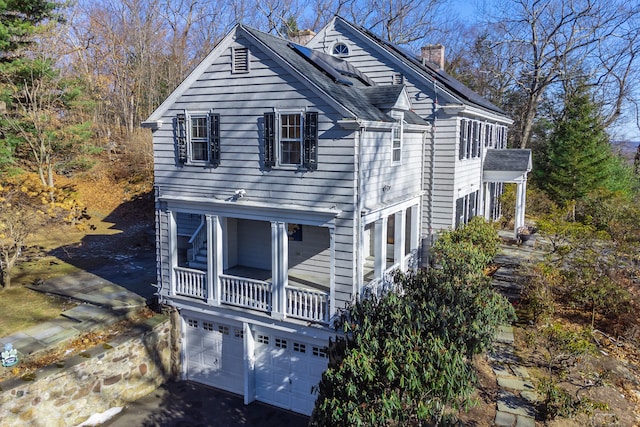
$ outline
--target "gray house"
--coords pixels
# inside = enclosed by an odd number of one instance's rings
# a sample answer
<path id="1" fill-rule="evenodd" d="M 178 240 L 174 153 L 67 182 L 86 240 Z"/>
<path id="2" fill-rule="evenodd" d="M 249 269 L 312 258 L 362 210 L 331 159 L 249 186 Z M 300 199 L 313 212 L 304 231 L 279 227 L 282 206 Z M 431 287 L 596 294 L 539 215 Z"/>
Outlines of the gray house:
<path id="1" fill-rule="evenodd" d="M 419 266 L 419 251 L 437 230 L 456 226 L 479 214 L 493 219 L 500 211 L 496 199 L 504 182 L 518 182 L 521 207 L 531 153 L 521 150 L 504 150 L 506 127 L 510 122 L 500 110 L 461 85 L 431 63 L 415 59 L 340 18 L 335 18 L 304 47 L 240 25 L 232 30 L 143 125 L 152 129 L 155 165 L 157 264 L 160 301 L 175 306 L 182 316 L 183 377 L 243 395 L 246 403 L 257 400 L 309 415 L 316 399 L 311 390 L 328 364 L 326 347 L 334 332 L 330 327 L 332 316 L 366 290 L 377 291 L 394 269 L 409 270 Z"/>

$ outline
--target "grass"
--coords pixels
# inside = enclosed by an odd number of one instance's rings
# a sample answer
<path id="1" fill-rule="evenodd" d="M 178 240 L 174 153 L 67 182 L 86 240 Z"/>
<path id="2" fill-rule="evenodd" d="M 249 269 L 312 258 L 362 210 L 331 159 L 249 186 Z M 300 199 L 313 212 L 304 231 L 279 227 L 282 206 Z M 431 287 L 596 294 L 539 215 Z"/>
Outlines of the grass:
<path id="1" fill-rule="evenodd" d="M 28 328 L 43 322 L 56 318 L 63 311 L 74 306 L 75 304 L 65 299 L 40 293 L 21 286 L 17 286 L 8 289 L 0 290 L 0 313 L 2 313 L 2 327 L 0 330 L 0 336 L 6 336 Z"/>

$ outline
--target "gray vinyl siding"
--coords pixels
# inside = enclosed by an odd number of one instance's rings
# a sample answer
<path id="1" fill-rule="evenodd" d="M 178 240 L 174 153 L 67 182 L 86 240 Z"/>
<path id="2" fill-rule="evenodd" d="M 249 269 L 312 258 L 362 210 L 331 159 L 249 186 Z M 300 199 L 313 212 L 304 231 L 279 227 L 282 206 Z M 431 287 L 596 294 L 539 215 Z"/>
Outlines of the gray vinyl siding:
<path id="1" fill-rule="evenodd" d="M 161 188 L 164 195 L 191 195 L 225 199 L 233 196 L 236 190 L 245 189 L 251 201 L 285 204 L 311 205 L 320 208 L 328 208 L 345 203 L 351 203 L 353 196 L 353 136 L 351 131 L 344 131 L 334 125 L 335 121 L 341 118 L 321 96 L 306 87 L 286 70 L 254 46 L 249 46 L 251 54 L 251 71 L 247 74 L 232 74 L 230 48 L 186 91 L 168 111 L 163 120 L 164 125 L 154 133 L 154 145 L 156 182 Z M 274 109 L 300 111 L 319 111 L 318 171 L 309 172 L 275 167 L 271 170 L 265 170 L 262 164 L 263 144 L 262 115 Z M 177 166 L 173 136 L 172 121 L 176 115 L 184 110 L 205 112 L 211 109 L 220 115 L 221 156 L 220 167 L 214 168 L 193 165 Z"/>
<path id="2" fill-rule="evenodd" d="M 305 280 L 315 277 L 327 278 L 327 285 L 330 274 L 330 244 L 329 231 L 327 228 L 302 225 L 302 241 L 289 241 L 288 250 L 288 256 L 289 274 Z"/>
<path id="3" fill-rule="evenodd" d="M 270 220 L 305 224 L 305 213 L 300 213 L 299 219 L 278 216 L 277 208 L 292 205 L 314 209 L 334 209 L 342 213 L 335 220 L 335 288 L 336 306 L 343 307 L 352 300 L 354 261 L 353 209 L 355 197 L 354 178 L 354 132 L 342 129 L 334 123 L 344 117 L 322 95 L 310 88 L 255 45 L 249 45 L 251 63 L 249 74 L 232 74 L 230 49 L 225 50 L 192 85 L 169 108 L 162 118 L 163 126 L 154 132 L 155 179 L 161 196 L 188 196 L 206 198 L 219 202 L 231 199 L 237 189 L 247 191 L 244 200 L 273 207 L 270 214 L 261 213 L 260 230 L 242 227 L 246 220 L 227 218 L 227 235 L 238 233 L 237 247 L 226 246 L 226 263 L 242 265 L 252 259 L 252 265 L 271 270 Z M 294 170 L 276 166 L 270 170 L 263 168 L 263 114 L 275 109 L 289 111 L 317 111 L 319 124 L 318 167 L 315 171 Z M 220 165 L 216 168 L 192 165 L 179 166 L 176 161 L 175 142 L 173 136 L 173 121 L 177 114 L 186 110 L 190 112 L 205 112 L 212 110 L 220 115 Z M 294 268 L 309 272 L 326 267 L 328 276 L 330 254 L 326 236 L 321 242 L 325 249 L 302 264 L 295 263 L 296 252 L 290 251 Z M 195 203 L 185 211 L 218 214 L 215 206 Z M 244 45 L 247 41 L 240 37 L 235 42 Z M 251 219 L 251 209 L 242 212 Z M 326 227 L 318 232 L 328 233 Z"/>
<path id="4" fill-rule="evenodd" d="M 435 141 L 435 155 L 433 169 L 433 191 L 431 203 L 432 215 L 431 222 L 431 226 L 434 232 L 452 227 L 454 224 L 453 220 L 455 212 L 454 207 L 455 199 L 454 194 L 456 190 L 455 182 L 457 145 L 458 137 L 458 120 L 454 117 L 447 117 L 436 120 L 436 128 L 434 137 Z"/>
<path id="5" fill-rule="evenodd" d="M 169 288 L 171 271 L 170 270 L 170 260 L 168 236 L 169 234 L 169 224 L 168 213 L 157 208 L 156 213 L 156 252 L 157 274 L 158 285 L 161 286 L 160 293 L 161 295 L 168 296 L 170 292 Z"/>
<path id="6" fill-rule="evenodd" d="M 237 226 L 237 265 L 244 266 L 249 266 L 266 270 L 272 270 L 271 237 L 271 222 L 261 221 L 239 220 Z"/>
<path id="7" fill-rule="evenodd" d="M 400 162 L 392 162 L 391 137 L 391 131 L 367 131 L 361 149 L 363 172 L 363 205 L 365 209 L 374 209 L 382 206 L 387 203 L 400 200 L 419 193 L 421 189 L 420 177 L 422 172 L 422 161 L 421 157 L 423 140 L 423 133 L 416 133 L 404 132 Z"/>

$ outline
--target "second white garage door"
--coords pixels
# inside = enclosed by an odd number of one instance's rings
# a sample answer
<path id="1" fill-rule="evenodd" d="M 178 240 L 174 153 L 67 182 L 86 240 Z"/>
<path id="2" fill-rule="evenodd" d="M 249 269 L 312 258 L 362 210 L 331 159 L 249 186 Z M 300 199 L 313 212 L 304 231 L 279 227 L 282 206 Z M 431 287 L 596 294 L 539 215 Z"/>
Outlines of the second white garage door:
<path id="1" fill-rule="evenodd" d="M 328 361 L 325 348 L 317 344 L 300 341 L 290 335 L 281 334 L 276 331 L 255 328 L 253 336 L 255 341 L 255 382 L 256 400 L 308 415 L 312 412 L 317 394 L 312 393 L 312 387 L 318 384 L 324 371 L 327 367 Z"/>

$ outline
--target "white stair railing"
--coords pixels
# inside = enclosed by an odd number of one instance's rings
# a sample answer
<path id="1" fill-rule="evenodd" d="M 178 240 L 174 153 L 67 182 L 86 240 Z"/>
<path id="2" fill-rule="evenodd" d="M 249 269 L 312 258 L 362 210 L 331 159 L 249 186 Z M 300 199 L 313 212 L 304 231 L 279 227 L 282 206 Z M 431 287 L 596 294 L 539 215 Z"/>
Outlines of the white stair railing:
<path id="1" fill-rule="evenodd" d="M 195 261 L 198 253 L 201 248 L 205 247 L 206 241 L 206 227 L 203 219 L 200 224 L 188 242 L 191 246 L 190 259 L 191 261 Z"/>

